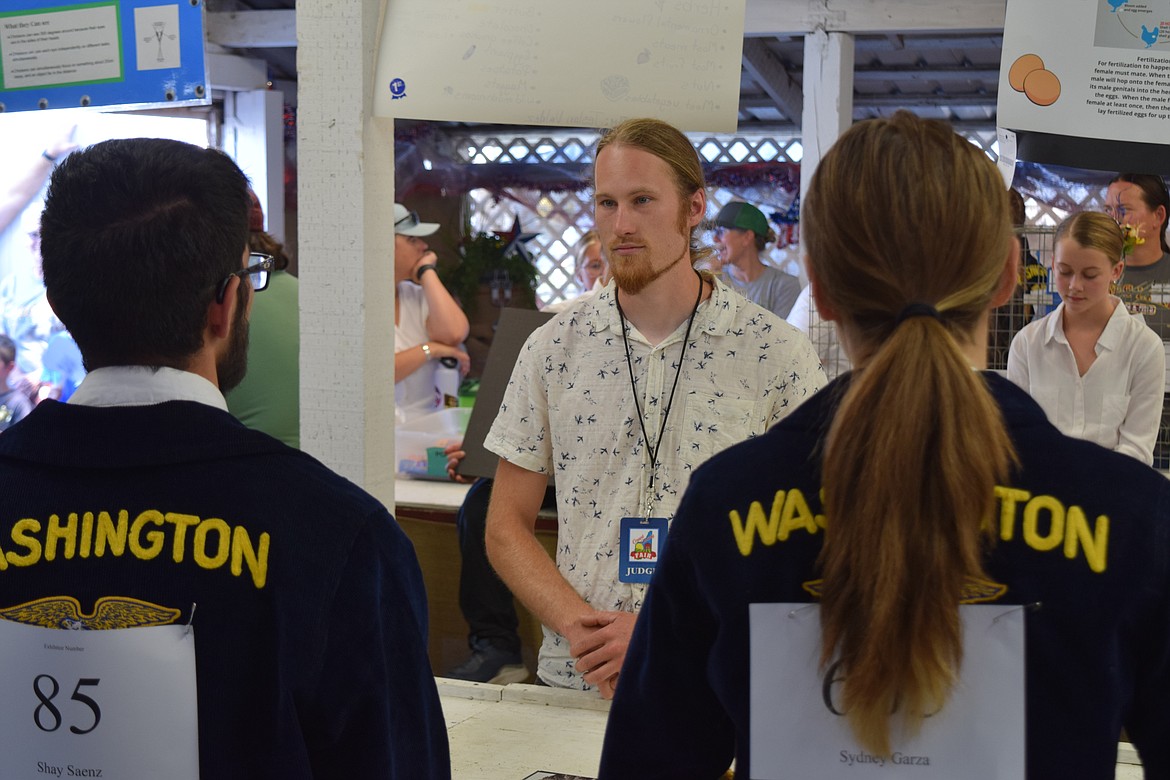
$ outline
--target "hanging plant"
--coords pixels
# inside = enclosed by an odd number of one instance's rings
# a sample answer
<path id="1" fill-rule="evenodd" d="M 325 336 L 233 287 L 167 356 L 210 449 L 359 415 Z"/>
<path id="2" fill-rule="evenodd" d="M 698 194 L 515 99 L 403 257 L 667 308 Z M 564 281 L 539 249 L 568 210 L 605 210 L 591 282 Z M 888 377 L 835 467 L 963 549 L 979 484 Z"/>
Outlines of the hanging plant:
<path id="1" fill-rule="evenodd" d="M 458 244 L 458 260 L 439 263 L 441 275 L 449 291 L 458 298 L 465 312 L 471 317 L 477 305 L 478 293 L 482 286 L 488 286 L 496 304 L 535 308 L 536 269 L 522 248 L 522 243 L 515 240 L 509 241 L 494 233 L 480 232 L 464 237 Z"/>

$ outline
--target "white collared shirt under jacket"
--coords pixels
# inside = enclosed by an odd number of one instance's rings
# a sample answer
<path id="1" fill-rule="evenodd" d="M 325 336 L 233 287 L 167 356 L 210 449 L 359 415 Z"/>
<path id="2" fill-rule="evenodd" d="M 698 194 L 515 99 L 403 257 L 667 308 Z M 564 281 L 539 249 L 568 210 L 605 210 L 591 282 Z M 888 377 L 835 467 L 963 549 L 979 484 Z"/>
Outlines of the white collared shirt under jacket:
<path id="1" fill-rule="evenodd" d="M 498 415 L 484 444 L 491 452 L 529 471 L 554 474 L 558 515 L 557 564 L 559 572 L 592 607 L 601 611 L 639 611 L 645 586 L 618 582 L 620 518 L 645 516 L 650 459 L 638 418 L 612 281 L 605 288 L 576 302 L 532 334 L 521 350 Z M 659 453 L 651 516 L 672 519 L 693 469 L 716 453 L 741 440 L 761 434 L 826 383 L 816 355 L 806 337 L 773 314 L 752 303 L 716 279 L 712 296 L 698 307 Z M 629 325 L 629 347 L 646 433 L 656 443 L 678 366 L 686 321 L 656 347 Z M 563 637 L 545 627 L 538 672 L 543 682 L 562 687 L 586 688 Z"/>
<path id="2" fill-rule="evenodd" d="M 1088 440 L 1151 464 L 1161 418 L 1165 383 L 1165 354 L 1161 340 L 1139 315 L 1130 315 L 1118 298 L 1118 303 L 1096 344 L 1096 359 L 1084 376 L 1080 376 L 1074 355 L 1063 330 L 1063 302 L 1056 310 L 1024 327 L 1011 342 L 1007 370 L 1008 378 L 1029 393 L 1043 409 L 1051 423 L 1066 435 Z"/>

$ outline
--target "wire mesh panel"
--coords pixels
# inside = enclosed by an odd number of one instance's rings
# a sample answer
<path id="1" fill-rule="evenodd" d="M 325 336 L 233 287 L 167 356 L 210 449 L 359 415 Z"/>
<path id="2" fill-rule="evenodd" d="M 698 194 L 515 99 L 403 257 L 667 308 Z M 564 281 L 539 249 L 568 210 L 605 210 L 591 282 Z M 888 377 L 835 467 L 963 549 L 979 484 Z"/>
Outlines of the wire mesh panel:
<path id="1" fill-rule="evenodd" d="M 542 166 L 542 177 L 553 184 L 537 189 L 520 184 L 519 170 L 511 186 L 472 189 L 468 196 L 469 220 L 473 231 L 509 231 L 518 217 L 523 231 L 539 233 L 526 247 L 538 272 L 537 297 L 542 306 L 583 293 L 574 277 L 576 250 L 580 237 L 593 228 L 592 192 L 587 182 L 599 133 L 595 131 L 568 130 L 546 133 L 537 138 L 470 131 L 452 139 L 455 154 L 469 165 Z M 729 136 L 696 134 L 689 136 L 705 164 L 725 166 L 799 162 L 804 153 L 798 137 L 790 135 L 760 134 Z M 710 186 L 708 212 L 711 216 L 732 199 L 749 200 L 767 213 L 781 213 L 794 206 L 794 188 Z M 761 261 L 799 276 L 796 229 L 785 230 L 774 224 L 779 239 L 761 254 Z M 705 229 L 699 234 L 700 242 L 712 243 L 711 232 Z M 500 175 L 495 180 L 508 183 L 508 175 Z"/>
<path id="2" fill-rule="evenodd" d="M 449 138 L 455 157 L 471 166 L 494 166 L 493 186 L 470 190 L 468 202 L 470 224 L 475 231 L 509 231 L 518 217 L 524 231 L 539 234 L 527 247 L 538 272 L 537 296 L 542 305 L 575 296 L 581 292 L 574 278 L 575 248 L 581 236 L 593 227 L 591 196 L 587 181 L 599 132 L 595 130 L 545 130 L 529 135 L 471 128 Z M 790 133 L 757 133 L 736 135 L 694 134 L 690 136 L 704 164 L 716 166 L 749 166 L 773 162 L 798 163 L 804 158 L 800 137 Z M 1056 199 L 1079 210 L 1103 208 L 1103 192 L 1074 182 L 1056 198 L 1024 196 L 1028 227 L 1053 227 L 1072 212 L 1048 204 Z M 795 189 L 753 185 L 713 186 L 709 189 L 709 216 L 731 200 L 747 200 L 773 215 L 795 208 Z M 794 223 L 786 229 L 777 229 L 778 240 L 767 247 L 761 258 L 765 263 L 799 276 L 798 232 Z M 995 128 L 964 128 L 961 134 L 993 160 L 999 159 Z M 514 176 L 498 172 L 503 166 L 538 166 L 547 185 L 536 188 L 526 184 L 528 171 L 517 170 Z M 713 240 L 710 231 L 703 231 L 699 238 L 708 244 Z"/>
<path id="3" fill-rule="evenodd" d="M 1009 347 L 1013 338 L 1026 324 L 1052 311 L 1059 302 L 1054 286 L 1052 243 L 1054 228 L 1033 226 L 1016 230 L 1021 244 L 1021 256 L 1020 275 L 1017 286 L 1008 302 L 994 310 L 989 320 L 988 369 L 1006 371 Z"/>
<path id="4" fill-rule="evenodd" d="M 816 308 L 815 300 L 810 300 L 807 327 L 802 323 L 792 322 L 805 330 L 819 358 L 826 376 L 830 381 L 851 369 L 851 364 L 840 343 L 834 323 L 822 319 Z"/>

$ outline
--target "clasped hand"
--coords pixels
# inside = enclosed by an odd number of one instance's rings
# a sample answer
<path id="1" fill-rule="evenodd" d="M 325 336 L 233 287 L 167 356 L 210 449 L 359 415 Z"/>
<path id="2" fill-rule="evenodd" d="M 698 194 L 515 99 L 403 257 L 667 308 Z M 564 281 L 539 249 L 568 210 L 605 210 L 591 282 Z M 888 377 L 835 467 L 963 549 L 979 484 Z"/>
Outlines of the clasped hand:
<path id="1" fill-rule="evenodd" d="M 604 699 L 612 699 L 616 688 L 618 677 L 629 643 L 636 620 L 636 615 L 628 612 L 615 612 L 599 611 L 581 618 L 578 624 L 566 636 L 570 643 L 570 654 L 577 659 L 576 667 L 588 684 L 597 686 Z"/>

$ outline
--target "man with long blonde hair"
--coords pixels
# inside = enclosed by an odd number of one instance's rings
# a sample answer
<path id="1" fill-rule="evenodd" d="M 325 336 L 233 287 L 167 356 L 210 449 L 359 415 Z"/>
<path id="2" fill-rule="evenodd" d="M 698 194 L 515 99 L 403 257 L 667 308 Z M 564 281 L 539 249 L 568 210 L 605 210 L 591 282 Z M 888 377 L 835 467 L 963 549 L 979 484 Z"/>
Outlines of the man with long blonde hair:
<path id="1" fill-rule="evenodd" d="M 682 491 L 692 469 L 729 444 L 764 432 L 822 384 L 823 373 L 807 339 L 770 313 L 736 295 L 712 276 L 695 271 L 693 263 L 710 253 L 693 239 L 707 206 L 702 169 L 693 145 L 679 130 L 652 118 L 625 121 L 601 138 L 595 159 L 595 225 L 610 263 L 612 281 L 594 295 L 580 300 L 534 333 L 523 349 L 485 446 L 500 456 L 488 519 L 487 552 L 500 576 L 546 627 L 537 676 L 548 685 L 596 689 L 611 697 L 643 595 Z M 535 520 L 550 472 L 555 478 L 560 522 L 556 562 L 551 560 L 534 536 Z"/>

